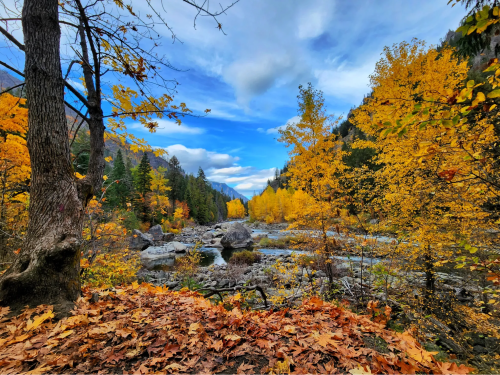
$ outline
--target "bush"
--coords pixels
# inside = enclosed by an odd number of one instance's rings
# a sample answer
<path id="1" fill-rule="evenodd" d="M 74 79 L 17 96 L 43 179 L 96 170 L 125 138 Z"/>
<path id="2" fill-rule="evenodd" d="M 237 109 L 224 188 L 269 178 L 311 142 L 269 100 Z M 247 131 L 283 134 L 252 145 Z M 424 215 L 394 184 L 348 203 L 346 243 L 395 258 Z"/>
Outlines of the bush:
<path id="1" fill-rule="evenodd" d="M 122 219 L 122 223 L 125 228 L 130 231 L 139 228 L 140 224 L 139 220 L 133 211 L 121 211 L 119 214 Z"/>
<path id="2" fill-rule="evenodd" d="M 119 284 L 127 284 L 136 280 L 136 273 L 141 267 L 140 255 L 136 252 L 126 250 L 122 251 L 114 251 L 97 255 L 90 265 L 89 259 L 81 259 L 81 267 L 84 269 L 82 275 L 82 282 L 84 286 L 99 287 L 113 287 Z M 92 260 L 92 254 L 90 256 Z"/>
<path id="3" fill-rule="evenodd" d="M 245 265 L 251 265 L 253 264 L 261 261 L 261 253 L 247 250 L 242 250 L 244 251 L 239 251 L 233 254 L 229 261 L 230 264 Z"/>

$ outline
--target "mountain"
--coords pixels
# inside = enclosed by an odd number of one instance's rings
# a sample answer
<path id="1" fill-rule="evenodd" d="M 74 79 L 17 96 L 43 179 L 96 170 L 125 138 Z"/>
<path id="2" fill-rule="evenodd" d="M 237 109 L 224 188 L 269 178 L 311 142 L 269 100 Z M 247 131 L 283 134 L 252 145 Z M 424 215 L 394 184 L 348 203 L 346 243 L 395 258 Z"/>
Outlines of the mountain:
<path id="1" fill-rule="evenodd" d="M 248 202 L 248 198 L 238 192 L 224 183 L 209 181 L 211 183 L 212 187 L 212 188 L 225 194 L 232 198 L 232 199 L 241 198 L 245 203 Z"/>
<path id="2" fill-rule="evenodd" d="M 3 90 L 7 88 L 15 86 L 22 83 L 22 81 L 9 74 L 8 72 L 1 70 L 0 71 L 0 90 Z"/>

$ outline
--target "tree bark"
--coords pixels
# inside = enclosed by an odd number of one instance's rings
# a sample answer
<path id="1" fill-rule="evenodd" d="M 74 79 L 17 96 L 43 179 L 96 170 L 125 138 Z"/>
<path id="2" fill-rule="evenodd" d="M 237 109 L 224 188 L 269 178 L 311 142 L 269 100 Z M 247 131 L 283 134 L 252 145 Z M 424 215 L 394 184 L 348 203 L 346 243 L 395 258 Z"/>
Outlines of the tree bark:
<path id="1" fill-rule="evenodd" d="M 92 193 L 92 188 L 77 181 L 72 169 L 64 102 L 64 85 L 60 61 L 60 30 L 58 20 L 58 0 L 25 0 L 22 13 L 22 21 L 26 54 L 25 71 L 29 131 L 27 140 L 32 169 L 28 228 L 21 252 L 12 265 L 0 279 L 0 305 L 10 305 L 15 310 L 27 305 L 33 307 L 39 304 L 53 304 L 65 311 L 80 294 L 79 272 L 80 268 L 80 246 L 85 202 Z"/>

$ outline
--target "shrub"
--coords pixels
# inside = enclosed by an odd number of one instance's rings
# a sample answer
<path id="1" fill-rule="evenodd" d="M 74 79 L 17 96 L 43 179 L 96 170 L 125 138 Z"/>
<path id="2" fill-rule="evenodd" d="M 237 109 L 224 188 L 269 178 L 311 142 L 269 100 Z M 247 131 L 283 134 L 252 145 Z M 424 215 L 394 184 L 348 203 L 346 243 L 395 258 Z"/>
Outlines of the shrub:
<path id="1" fill-rule="evenodd" d="M 177 277 L 181 279 L 182 285 L 186 286 L 190 289 L 195 289 L 196 285 L 193 283 L 194 277 L 198 271 L 200 262 L 202 257 L 201 252 L 197 249 L 201 246 L 198 244 L 184 256 L 175 259 L 176 278 Z"/>
<path id="2" fill-rule="evenodd" d="M 247 250 L 242 250 L 244 251 L 239 251 L 233 254 L 229 261 L 230 264 L 247 265 L 251 265 L 253 264 L 261 261 L 261 253 Z"/>
<path id="3" fill-rule="evenodd" d="M 133 211 L 128 211 L 122 210 L 119 214 L 122 219 L 122 223 L 125 228 L 130 231 L 139 228 L 140 224 L 139 220 Z"/>
<path id="4" fill-rule="evenodd" d="M 91 265 L 88 259 L 81 259 L 81 266 L 84 270 L 82 274 L 82 282 L 84 286 L 99 287 L 113 287 L 120 284 L 130 283 L 136 280 L 136 273 L 141 267 L 140 257 L 138 253 L 127 250 L 123 251 L 114 251 L 97 255 Z M 89 255 L 92 259 L 91 251 Z"/>

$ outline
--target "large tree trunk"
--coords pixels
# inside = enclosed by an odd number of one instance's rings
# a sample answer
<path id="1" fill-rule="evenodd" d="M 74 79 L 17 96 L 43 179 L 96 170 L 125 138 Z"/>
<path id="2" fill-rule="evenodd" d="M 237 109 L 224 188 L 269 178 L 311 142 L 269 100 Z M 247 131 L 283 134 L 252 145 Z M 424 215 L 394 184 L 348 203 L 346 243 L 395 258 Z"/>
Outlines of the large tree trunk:
<path id="1" fill-rule="evenodd" d="M 85 201 L 92 192 L 92 188 L 84 189 L 74 176 L 71 163 L 64 103 L 64 87 L 60 62 L 60 30 L 58 20 L 58 0 L 25 0 L 22 15 L 22 20 L 26 55 L 25 68 L 26 90 L 28 109 L 28 147 L 30 155 L 32 172 L 30 194 L 29 221 L 27 232 L 20 254 L 12 265 L 0 279 L 0 300 L 2 305 L 8 305 L 16 309 L 26 305 L 53 304 L 66 309 L 80 295 L 79 268 L 81 235 Z"/>

